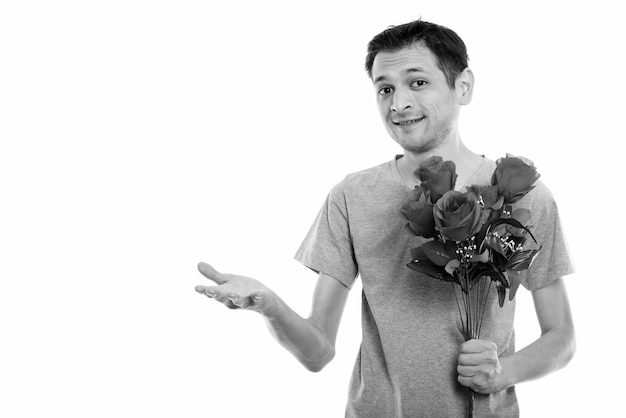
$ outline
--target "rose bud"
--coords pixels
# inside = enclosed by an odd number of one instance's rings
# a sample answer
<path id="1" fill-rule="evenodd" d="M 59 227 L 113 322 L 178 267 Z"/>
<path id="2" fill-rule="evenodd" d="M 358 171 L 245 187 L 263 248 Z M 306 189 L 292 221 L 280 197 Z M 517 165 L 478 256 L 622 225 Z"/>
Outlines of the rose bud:
<path id="1" fill-rule="evenodd" d="M 536 169 L 531 161 L 523 158 L 511 156 L 507 154 L 507 158 L 502 158 L 497 161 L 497 166 L 492 176 L 491 184 L 497 187 L 499 195 L 504 196 L 504 204 L 512 204 L 519 200 L 535 187 L 533 185 L 540 176 Z"/>
<path id="2" fill-rule="evenodd" d="M 403 215 L 406 217 L 409 222 L 410 229 L 417 235 L 426 238 L 430 238 L 434 237 L 436 233 L 433 211 L 433 204 L 430 203 L 428 197 L 428 192 L 419 186 L 412 190 L 408 197 L 405 201 L 401 210 Z"/>
<path id="3" fill-rule="evenodd" d="M 426 190 L 430 192 L 431 203 L 436 203 L 441 197 L 446 192 L 454 189 L 455 184 L 457 177 L 455 170 L 455 164 L 451 161 L 443 161 L 442 157 L 434 156 L 421 163 L 419 167 L 414 173 L 417 178 L 421 181 L 421 186 Z"/>

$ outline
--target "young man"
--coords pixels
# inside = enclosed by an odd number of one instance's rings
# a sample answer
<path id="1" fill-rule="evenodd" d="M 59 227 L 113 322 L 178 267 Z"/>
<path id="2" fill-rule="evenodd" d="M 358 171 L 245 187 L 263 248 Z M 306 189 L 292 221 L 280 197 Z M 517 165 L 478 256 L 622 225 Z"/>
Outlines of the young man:
<path id="1" fill-rule="evenodd" d="M 549 192 L 541 182 L 515 206 L 530 208 L 534 235 L 543 246 L 522 284 L 532 292 L 542 336 L 520 352 L 515 352 L 513 326 L 514 300 L 500 308 L 494 291 L 488 302 L 480 340 L 464 341 L 453 289 L 450 284 L 423 277 L 405 266 L 411 260 L 410 249 L 423 242 L 408 231 L 400 209 L 407 195 L 419 183 L 413 173 L 421 162 L 434 155 L 456 162 L 457 190 L 473 184 L 489 184 L 496 163 L 469 150 L 462 141 L 458 129 L 459 108 L 471 102 L 474 80 L 463 41 L 450 29 L 420 20 L 385 30 L 369 43 L 366 68 L 375 88 L 379 111 L 389 134 L 404 150 L 404 155 L 373 168 L 349 175 L 331 191 L 320 213 L 296 255 L 297 259 L 319 274 L 310 316 L 304 319 L 290 309 L 275 293 L 254 279 L 219 273 L 203 262 L 199 266 L 200 272 L 218 285 L 214 286 L 196 286 L 196 290 L 230 307 L 253 310 L 262 314 L 275 338 L 311 371 L 319 371 L 333 358 L 337 332 L 349 290 L 357 276 L 361 277 L 363 287 L 362 310 L 363 340 L 352 376 L 346 413 L 350 417 L 462 417 L 467 409 L 465 386 L 477 391 L 475 407 L 476 416 L 510 417 L 519 415 L 514 385 L 546 374 L 567 365 L 575 350 L 574 329 L 562 276 L 573 272 L 560 226 L 556 206 Z"/>

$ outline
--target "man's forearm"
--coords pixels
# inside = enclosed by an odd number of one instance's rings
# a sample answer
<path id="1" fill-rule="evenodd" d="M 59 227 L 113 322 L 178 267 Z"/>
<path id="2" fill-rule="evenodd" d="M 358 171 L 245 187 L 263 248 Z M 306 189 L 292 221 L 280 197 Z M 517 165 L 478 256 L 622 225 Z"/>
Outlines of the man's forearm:
<path id="1" fill-rule="evenodd" d="M 334 348 L 328 337 L 322 329 L 309 319 L 303 318 L 294 311 L 281 299 L 277 297 L 277 301 L 270 311 L 262 313 L 265 320 L 270 331 L 277 341 L 297 358 L 308 370 L 316 372 L 321 370 L 334 356 Z"/>
<path id="2" fill-rule="evenodd" d="M 544 376 L 565 366 L 573 357 L 575 350 L 575 332 L 564 282 L 560 279 L 555 279 L 547 286 L 533 291 L 533 298 L 539 324 L 542 331 L 541 337 L 528 346 L 509 357 L 501 359 L 503 380 L 505 387 Z"/>
<path id="3" fill-rule="evenodd" d="M 536 379 L 555 371 L 563 367 L 570 361 L 574 354 L 575 350 L 575 339 L 573 327 L 572 329 L 554 330 L 550 330 L 546 332 L 537 340 L 523 349 L 510 356 L 506 357 L 500 359 L 502 370 L 501 385 L 503 389 L 522 382 Z"/>

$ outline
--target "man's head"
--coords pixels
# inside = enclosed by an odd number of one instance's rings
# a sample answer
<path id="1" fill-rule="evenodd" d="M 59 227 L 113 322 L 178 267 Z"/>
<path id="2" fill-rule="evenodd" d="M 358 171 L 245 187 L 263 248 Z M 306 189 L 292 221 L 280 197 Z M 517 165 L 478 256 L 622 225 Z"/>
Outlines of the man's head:
<path id="1" fill-rule="evenodd" d="M 452 31 L 446 28 L 426 22 L 418 21 L 388 29 L 375 37 L 369 44 L 366 67 L 375 88 L 379 112 L 390 136 L 406 151 L 412 154 L 421 154 L 432 152 L 442 146 L 460 141 L 457 125 L 461 105 L 468 104 L 471 100 L 473 84 L 473 75 L 467 66 L 467 54 L 462 40 Z"/>
<path id="2" fill-rule="evenodd" d="M 445 75 L 450 88 L 454 88 L 454 83 L 463 70 L 468 67 L 468 57 L 466 47 L 462 39 L 452 30 L 442 26 L 419 20 L 397 26 L 392 26 L 374 37 L 368 44 L 365 66 L 368 75 L 372 79 L 372 69 L 375 58 L 380 51 L 391 52 L 408 47 L 419 45 L 426 46 L 437 59 L 437 64 Z"/>

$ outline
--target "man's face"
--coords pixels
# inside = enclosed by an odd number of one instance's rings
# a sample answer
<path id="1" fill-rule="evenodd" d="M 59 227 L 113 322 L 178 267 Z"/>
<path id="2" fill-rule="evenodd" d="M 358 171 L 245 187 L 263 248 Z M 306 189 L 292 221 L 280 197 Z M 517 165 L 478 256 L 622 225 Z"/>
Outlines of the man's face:
<path id="1" fill-rule="evenodd" d="M 432 150 L 444 143 L 456 129 L 460 106 L 457 93 L 449 88 L 443 71 L 439 69 L 436 58 L 426 46 L 416 45 L 392 52 L 381 52 L 376 55 L 372 70 L 372 77 L 377 96 L 378 109 L 389 134 L 406 151 L 417 154 Z"/>

